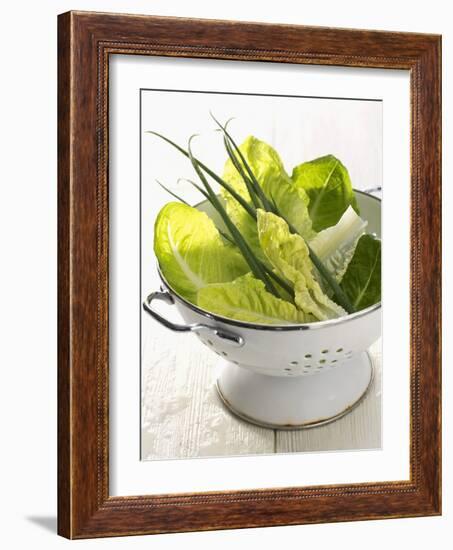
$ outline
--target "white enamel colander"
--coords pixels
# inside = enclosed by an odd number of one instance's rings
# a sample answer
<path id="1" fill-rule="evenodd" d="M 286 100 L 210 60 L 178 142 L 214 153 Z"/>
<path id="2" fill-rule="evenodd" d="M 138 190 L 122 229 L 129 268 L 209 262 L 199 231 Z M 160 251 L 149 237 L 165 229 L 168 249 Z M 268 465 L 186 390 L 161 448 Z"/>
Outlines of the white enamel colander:
<path id="1" fill-rule="evenodd" d="M 260 325 L 228 319 L 202 310 L 178 295 L 159 272 L 162 282 L 161 290 L 151 293 L 143 304 L 145 311 L 166 327 L 177 332 L 194 332 L 204 344 L 221 358 L 223 365 L 216 384 L 218 393 L 225 404 L 233 413 L 257 425 L 282 429 L 293 429 L 311 427 L 329 422 L 349 412 L 365 395 L 373 377 L 373 368 L 367 350 L 381 336 L 381 304 L 376 304 L 364 310 L 338 319 L 300 325 Z M 367 232 L 381 236 L 381 200 L 368 193 L 356 191 L 361 217 L 368 221 Z M 152 307 L 156 299 L 176 307 L 185 324 L 175 324 Z M 208 202 L 196 206 L 215 218 Z"/>

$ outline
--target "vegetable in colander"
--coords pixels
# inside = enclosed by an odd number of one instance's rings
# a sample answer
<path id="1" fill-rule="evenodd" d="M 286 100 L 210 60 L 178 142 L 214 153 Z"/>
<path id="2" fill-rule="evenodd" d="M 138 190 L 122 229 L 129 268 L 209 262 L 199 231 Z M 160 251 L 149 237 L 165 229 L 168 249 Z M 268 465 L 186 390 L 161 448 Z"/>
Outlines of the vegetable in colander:
<path id="1" fill-rule="evenodd" d="M 271 146 L 250 135 L 239 148 L 227 129 L 215 120 L 221 131 L 228 158 L 221 178 L 194 155 L 190 139 L 186 150 L 160 134 L 149 132 L 163 139 L 189 158 L 200 183 L 189 180 L 214 207 L 224 225 L 221 229 L 204 213 L 190 206 L 174 192 L 160 184 L 183 203 L 170 202 L 162 208 L 156 219 L 154 235 L 154 250 L 163 275 L 174 290 L 184 298 L 206 310 L 228 318 L 264 324 L 295 324 L 320 321 L 347 315 L 380 301 L 380 241 L 365 232 L 367 223 L 360 216 L 348 172 L 344 165 L 331 155 L 300 164 L 288 175 L 278 154 Z M 220 185 L 220 196 L 214 191 L 209 178 Z"/>

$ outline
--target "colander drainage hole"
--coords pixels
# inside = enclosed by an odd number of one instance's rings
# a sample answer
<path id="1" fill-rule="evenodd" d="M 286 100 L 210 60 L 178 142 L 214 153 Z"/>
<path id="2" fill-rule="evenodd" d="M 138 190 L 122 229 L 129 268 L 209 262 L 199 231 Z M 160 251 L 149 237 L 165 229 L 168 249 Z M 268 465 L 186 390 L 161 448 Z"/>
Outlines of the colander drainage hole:
<path id="1" fill-rule="evenodd" d="M 210 340 L 207 340 L 208 344 L 212 346 L 213 344 L 214 343 Z"/>
<path id="2" fill-rule="evenodd" d="M 290 368 L 286 368 L 283 370 L 291 372 L 291 369 Z"/>
<path id="3" fill-rule="evenodd" d="M 311 354 L 307 354 L 306 353 L 305 358 L 310 358 L 313 356 Z"/>
<path id="4" fill-rule="evenodd" d="M 341 353 L 343 350 L 343 348 L 339 348 L 335 351 L 338 353 Z"/>
<path id="5" fill-rule="evenodd" d="M 294 365 L 298 365 L 298 361 L 293 361 L 289 364 Z M 288 370 L 290 370 L 289 368 Z"/>
<path id="6" fill-rule="evenodd" d="M 329 353 L 329 350 L 325 349 L 326 350 L 322 350 L 321 353 L 324 354 Z"/>
<path id="7" fill-rule="evenodd" d="M 319 359 L 319 363 L 322 364 L 326 363 L 326 360 L 325 359 L 321 359 L 320 361 Z M 320 368 L 319 366 L 318 368 Z"/>
<path id="8" fill-rule="evenodd" d="M 227 356 L 229 355 L 225 352 L 223 351 L 221 352 L 223 356 Z"/>

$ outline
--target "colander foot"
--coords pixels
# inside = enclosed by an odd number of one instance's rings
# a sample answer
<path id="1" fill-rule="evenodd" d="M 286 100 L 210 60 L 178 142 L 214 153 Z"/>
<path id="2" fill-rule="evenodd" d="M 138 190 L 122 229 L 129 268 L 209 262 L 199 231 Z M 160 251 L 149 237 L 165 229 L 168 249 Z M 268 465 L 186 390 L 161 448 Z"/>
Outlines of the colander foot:
<path id="1" fill-rule="evenodd" d="M 363 399 L 371 385 L 373 374 L 372 362 L 367 352 L 363 352 L 333 369 L 315 374 L 311 376 L 287 377 L 263 375 L 231 363 L 224 362 L 217 384 L 217 390 L 222 400 L 229 410 L 237 416 L 251 423 L 264 427 L 288 430 L 310 428 L 329 423 L 347 414 Z"/>

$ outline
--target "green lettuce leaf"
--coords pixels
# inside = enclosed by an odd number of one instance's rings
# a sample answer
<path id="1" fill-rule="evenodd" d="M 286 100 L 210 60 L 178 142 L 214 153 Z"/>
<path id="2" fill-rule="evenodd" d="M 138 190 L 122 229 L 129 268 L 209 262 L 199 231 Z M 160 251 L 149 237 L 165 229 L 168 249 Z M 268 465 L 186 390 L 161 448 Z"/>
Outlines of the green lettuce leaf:
<path id="1" fill-rule="evenodd" d="M 359 238 L 354 255 L 348 267 L 340 285 L 353 304 L 356 310 L 361 310 L 381 301 L 381 241 L 371 235 L 367 234 Z"/>
<path id="2" fill-rule="evenodd" d="M 349 206 L 336 225 L 319 232 L 315 238 L 309 242 L 310 246 L 335 279 L 340 282 L 353 256 L 358 240 L 365 231 L 368 222 L 364 220 Z"/>
<path id="3" fill-rule="evenodd" d="M 277 152 L 268 144 L 252 136 L 248 136 L 239 147 L 241 152 L 256 178 L 261 185 L 265 193 L 277 183 L 281 181 L 285 183 L 292 183 Z M 223 176 L 226 181 L 228 181 L 243 198 L 250 199 L 245 183 L 229 158 L 225 164 Z"/>
<path id="4" fill-rule="evenodd" d="M 258 209 L 258 232 L 261 246 L 269 261 L 284 278 L 294 285 L 295 303 L 304 313 L 313 315 L 317 320 L 324 320 L 341 316 L 346 314 L 345 310 L 329 298 L 322 290 L 314 274 L 314 268 L 309 256 L 309 250 L 303 238 L 296 234 L 291 234 L 285 221 L 276 215 Z"/>
<path id="5" fill-rule="evenodd" d="M 226 210 L 228 215 L 233 223 L 238 229 L 249 246 L 255 254 L 260 260 L 265 262 L 267 261 L 260 246 L 258 237 L 257 224 L 255 219 L 251 217 L 243 207 L 228 193 L 228 196 L 226 196 L 227 191 L 223 197 Z"/>
<path id="6" fill-rule="evenodd" d="M 231 282 L 211 284 L 202 288 L 198 291 L 197 303 L 199 307 L 213 313 L 232 319 L 261 324 L 297 324 L 313 321 L 312 317 L 301 312 L 292 304 L 284 300 L 277 298 L 266 290 L 263 282 L 255 278 L 250 273 Z"/>
<path id="7" fill-rule="evenodd" d="M 334 225 L 338 222 L 345 211 L 350 205 L 359 213 L 357 204 L 347 169 L 334 155 L 328 155 L 299 165 L 293 169 L 292 179 L 296 188 L 305 190 L 309 197 L 308 208 L 314 231 L 318 232 Z"/>
<path id="8" fill-rule="evenodd" d="M 312 223 L 308 211 L 309 198 L 304 189 L 293 185 L 291 179 L 286 172 L 278 153 L 268 144 L 252 136 L 248 136 L 239 148 L 268 199 L 275 204 L 282 216 L 295 227 L 297 231 L 307 239 L 314 237 L 315 233 L 312 228 Z M 222 188 L 221 193 L 225 201 L 228 214 L 233 218 L 252 248 L 256 251 L 258 240 L 256 226 L 251 218 L 230 194 Z M 241 176 L 229 158 L 225 164 L 223 178 L 244 198 L 249 202 L 251 201 L 247 188 Z"/>
<path id="9" fill-rule="evenodd" d="M 249 267 L 237 249 L 223 240 L 212 220 L 203 212 L 182 203 L 170 202 L 163 207 L 156 218 L 154 232 L 154 249 L 162 273 L 172 288 L 180 295 L 195 303 L 198 290 L 211 283 L 215 283 L 231 281 L 249 271 Z"/>

